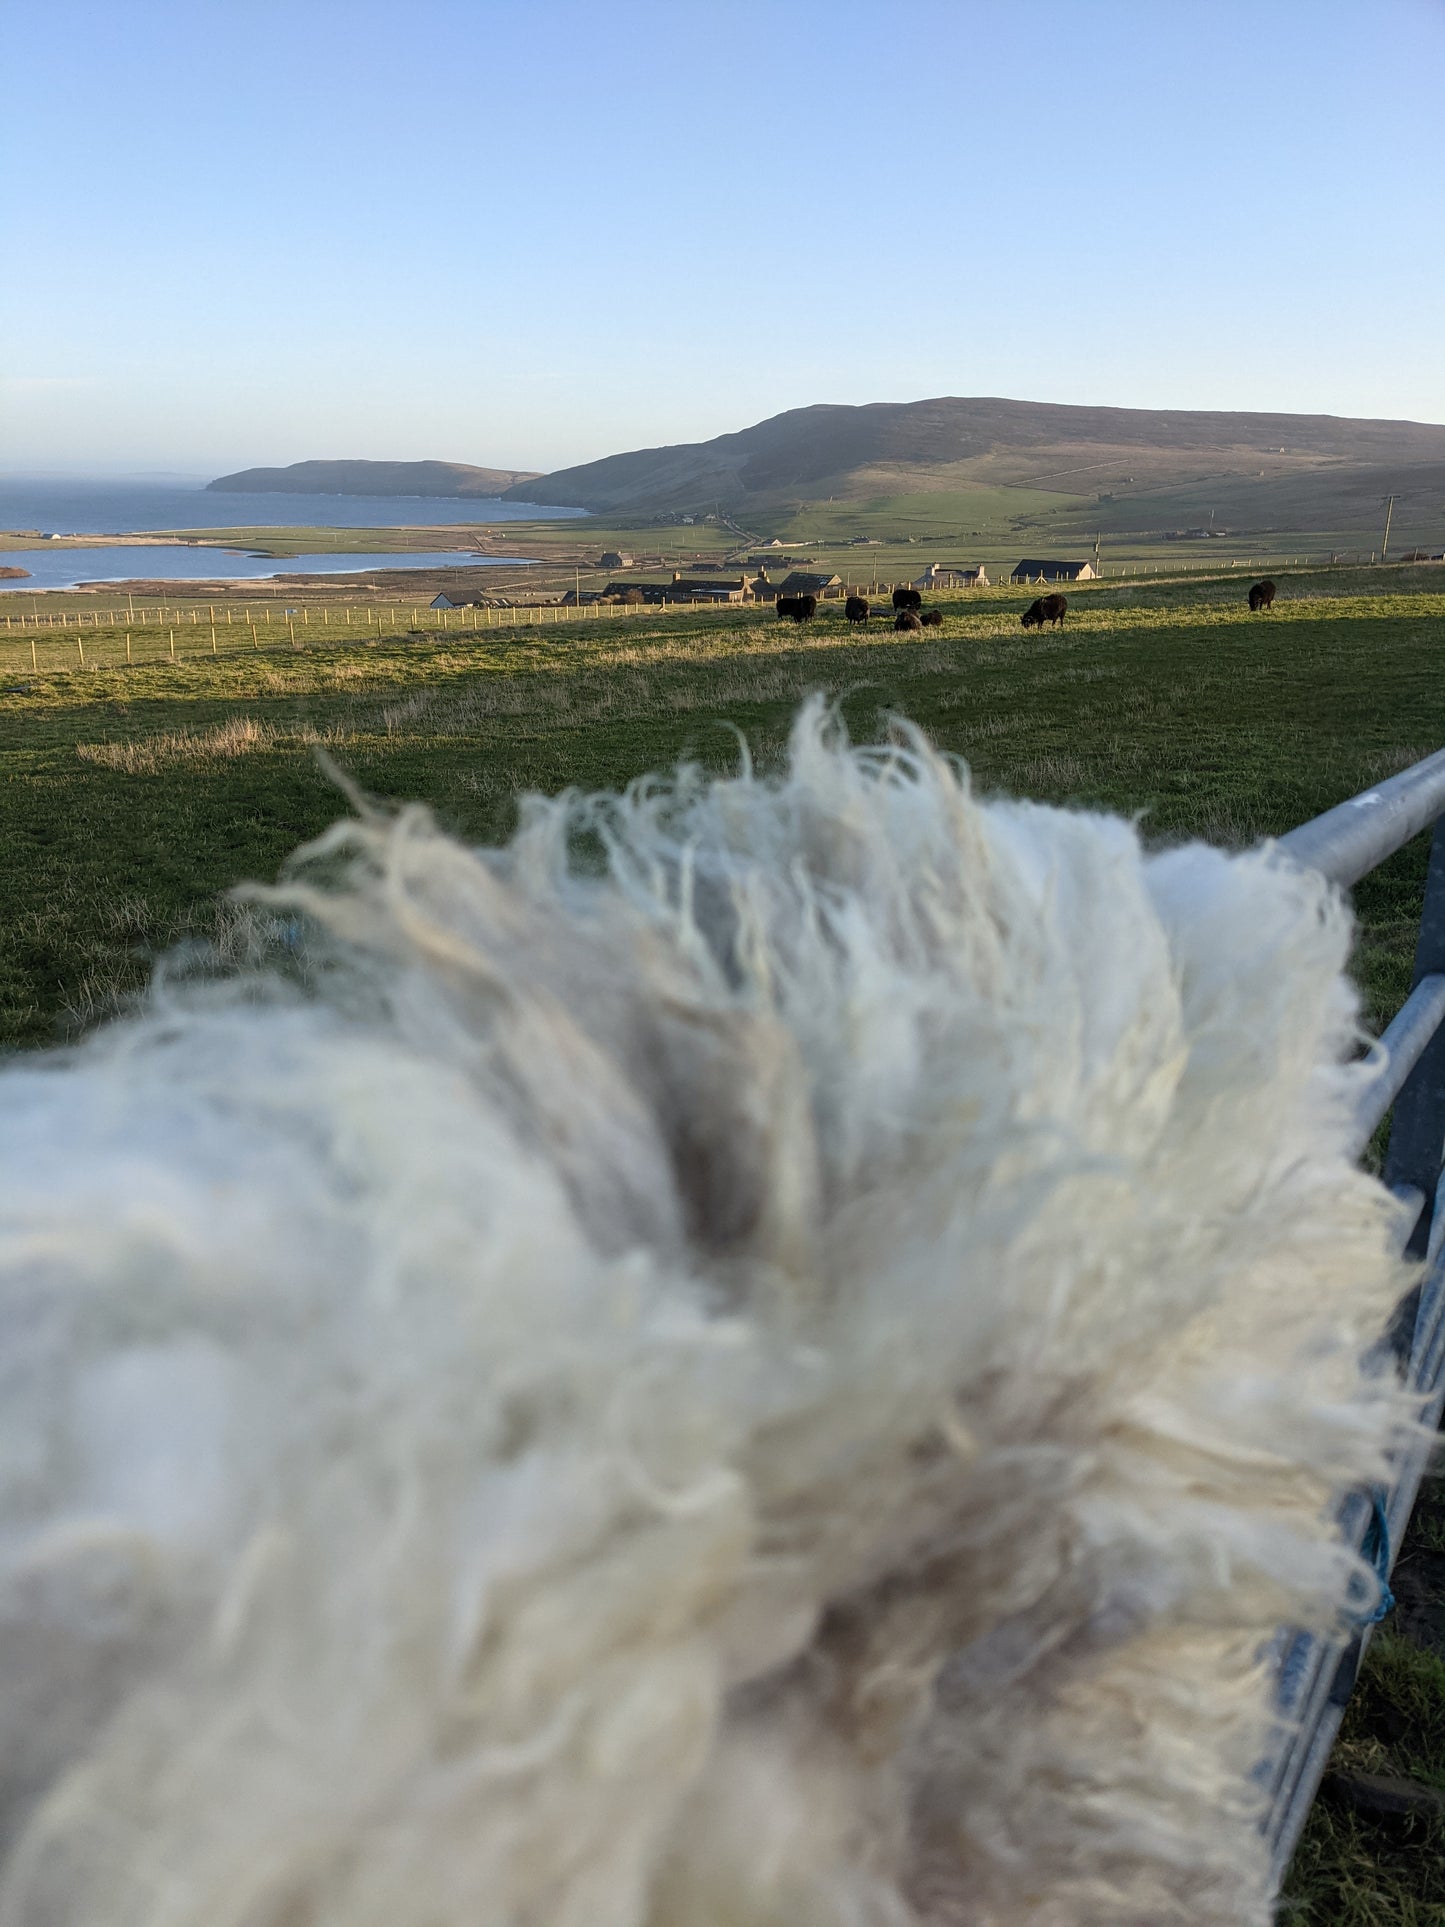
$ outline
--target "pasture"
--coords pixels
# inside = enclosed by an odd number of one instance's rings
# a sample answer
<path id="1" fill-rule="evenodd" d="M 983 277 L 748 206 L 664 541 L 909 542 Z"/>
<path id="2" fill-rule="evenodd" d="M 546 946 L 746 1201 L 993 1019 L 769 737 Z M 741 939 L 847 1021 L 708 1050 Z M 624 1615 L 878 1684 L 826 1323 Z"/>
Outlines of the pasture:
<path id="1" fill-rule="evenodd" d="M 969 764 L 981 789 L 1138 814 L 1149 839 L 1205 838 L 1236 847 L 1283 830 L 1438 747 L 1445 738 L 1445 582 L 1429 568 L 1280 574 L 1276 610 L 1251 617 L 1240 578 L 1071 588 L 1065 628 L 1025 634 L 1018 623 L 1030 592 L 998 591 L 941 599 L 943 627 L 900 637 L 881 619 L 860 635 L 834 606 L 801 629 L 758 610 L 680 610 L 501 624 L 359 607 L 351 624 L 330 616 L 212 637 L 202 622 L 137 624 L 126 663 L 121 630 L 66 631 L 37 643 L 0 634 L 0 1043 L 25 1048 L 72 1036 L 140 992 L 154 957 L 181 942 L 230 942 L 236 923 L 225 892 L 244 878 L 272 878 L 291 851 L 345 808 L 316 751 L 377 798 L 425 799 L 449 826 L 478 841 L 505 835 L 520 791 L 615 785 L 684 756 L 722 767 L 737 758 L 740 731 L 761 763 L 776 755 L 800 696 L 819 687 L 836 697 L 855 739 L 876 738 L 889 711 L 908 715 Z M 1326 1806 L 1317 1810 L 1294 1873 L 1299 1922 L 1423 1922 L 1440 1919 L 1439 1827 L 1401 1843 Z M 1435 1608 L 1380 1638 L 1341 1751 L 1344 1758 L 1445 1786 L 1445 1683 L 1438 1635 L 1419 1635 Z M 1425 851 L 1412 845 L 1361 886 L 1357 970 L 1372 1024 L 1388 1016 L 1407 992 Z M 1439 1559 L 1440 1509 L 1432 1500 L 1407 1559 Z"/>
<path id="2" fill-rule="evenodd" d="M 909 639 L 878 623 L 856 634 L 834 606 L 802 630 L 755 610 L 682 610 L 484 626 L 485 613 L 356 609 L 348 626 L 341 611 L 221 629 L 214 653 L 207 620 L 136 627 L 128 665 L 120 630 L 64 631 L 38 644 L 0 636 L 0 754 L 8 832 L 0 846 L 0 1039 L 12 1046 L 47 1042 L 93 1019 L 139 988 L 155 953 L 225 924 L 224 891 L 242 877 L 265 877 L 342 807 L 314 752 L 322 747 L 365 789 L 381 797 L 422 797 L 462 834 L 483 840 L 505 833 L 519 790 L 614 785 L 685 754 L 719 765 L 737 754 L 736 729 L 764 759 L 778 747 L 800 695 L 816 687 L 836 695 L 855 737 L 874 737 L 886 711 L 907 714 L 969 763 L 984 788 L 1141 813 L 1149 837 L 1203 836 L 1238 845 L 1281 830 L 1439 745 L 1443 710 L 1433 672 L 1445 637 L 1445 585 L 1428 569 L 1284 576 L 1275 612 L 1251 618 L 1238 580 L 1074 589 L 1064 630 L 1024 635 L 1017 619 L 1028 598 L 1008 590 L 943 599 L 944 626 Z M 1424 858 L 1410 850 L 1361 890 L 1361 973 L 1373 1008 L 1390 1009 L 1408 983 L 1408 926 Z"/>

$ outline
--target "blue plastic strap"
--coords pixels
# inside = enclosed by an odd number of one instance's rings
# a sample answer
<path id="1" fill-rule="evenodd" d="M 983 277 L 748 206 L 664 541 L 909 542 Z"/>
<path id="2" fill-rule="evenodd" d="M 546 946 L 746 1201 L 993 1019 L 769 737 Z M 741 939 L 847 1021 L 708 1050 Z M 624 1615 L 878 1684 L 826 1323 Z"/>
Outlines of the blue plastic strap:
<path id="1" fill-rule="evenodd" d="M 1378 1624 L 1392 1609 L 1396 1603 L 1388 1582 L 1391 1565 L 1390 1533 L 1383 1492 L 1377 1489 L 1371 1493 L 1372 1513 L 1361 1548 L 1361 1555 L 1372 1564 L 1379 1585 L 1379 1598 L 1371 1612 L 1356 1614 L 1356 1622 L 1362 1626 Z"/>

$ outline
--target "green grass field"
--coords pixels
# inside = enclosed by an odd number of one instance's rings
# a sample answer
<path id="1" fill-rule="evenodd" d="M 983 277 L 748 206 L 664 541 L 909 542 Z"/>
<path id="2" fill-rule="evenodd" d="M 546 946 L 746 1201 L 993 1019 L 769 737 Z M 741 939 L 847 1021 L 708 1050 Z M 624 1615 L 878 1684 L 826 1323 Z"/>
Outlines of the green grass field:
<path id="1" fill-rule="evenodd" d="M 834 609 L 801 631 L 756 611 L 679 611 L 496 627 L 393 629 L 371 609 L 350 636 L 311 624 L 300 635 L 226 636 L 214 655 L 197 623 L 172 661 L 156 625 L 128 667 L 112 631 L 91 630 L 83 668 L 71 633 L 30 646 L 0 634 L 0 1041 L 25 1048 L 72 1035 L 138 993 L 155 956 L 184 939 L 228 939 L 230 886 L 275 874 L 290 852 L 344 809 L 317 760 L 321 748 L 373 795 L 429 801 L 444 822 L 474 840 L 505 835 L 521 790 L 614 785 L 685 755 L 722 768 L 736 759 L 739 728 L 764 764 L 778 754 L 798 699 L 816 688 L 835 696 L 856 739 L 875 738 L 889 712 L 903 712 L 968 760 L 980 789 L 1137 813 L 1151 840 L 1202 836 L 1235 846 L 1284 830 L 1445 742 L 1445 580 L 1429 568 L 1285 575 L 1274 614 L 1250 617 L 1237 578 L 1073 589 L 1065 631 L 1025 635 L 1016 590 L 946 600 L 943 630 L 904 638 L 881 624 L 858 636 Z M 1312 1927 L 1445 1921 L 1438 1856 L 1445 1839 L 1422 1835 L 1423 1861 L 1322 1804 L 1299 1857 L 1293 1918 Z M 1345 1744 L 1445 1788 L 1445 1677 L 1438 1654 L 1400 1630 L 1379 1641 Z M 1371 1022 L 1381 1024 L 1407 991 L 1426 852 L 1417 842 L 1360 887 L 1357 968 Z"/>
<path id="2" fill-rule="evenodd" d="M 246 876 L 270 876 L 295 843 L 321 828 L 340 806 L 313 755 L 319 744 L 378 795 L 425 798 L 464 835 L 487 838 L 505 830 L 518 789 L 614 783 L 686 753 L 720 764 L 736 752 L 725 722 L 743 729 L 764 757 L 777 749 L 796 701 L 812 687 L 838 695 L 854 733 L 869 738 L 887 709 L 908 713 L 971 763 L 981 786 L 1143 813 L 1148 835 L 1244 841 L 1283 829 L 1440 743 L 1444 716 L 1435 669 L 1445 635 L 1445 596 L 1430 571 L 1391 571 L 1388 595 L 1368 572 L 1285 578 L 1275 614 L 1251 619 L 1236 581 L 1076 590 L 1066 630 L 1028 637 L 1019 628 L 1017 591 L 954 598 L 941 633 L 907 641 L 881 625 L 860 638 L 832 611 L 801 632 L 754 611 L 683 611 L 490 629 L 438 625 L 386 634 L 386 612 L 358 611 L 354 640 L 273 617 L 257 642 L 236 622 L 211 654 L 206 624 L 183 625 L 174 662 L 161 629 L 137 630 L 129 668 L 120 631 L 66 632 L 37 644 L 0 638 L 0 753 L 8 830 L 0 850 L 0 1040 L 42 1043 L 136 989 L 156 951 L 211 927 L 228 886 Z M 1362 972 L 1376 1009 L 1397 1000 L 1408 973 L 1408 930 L 1422 857 L 1410 851 L 1363 888 Z"/>

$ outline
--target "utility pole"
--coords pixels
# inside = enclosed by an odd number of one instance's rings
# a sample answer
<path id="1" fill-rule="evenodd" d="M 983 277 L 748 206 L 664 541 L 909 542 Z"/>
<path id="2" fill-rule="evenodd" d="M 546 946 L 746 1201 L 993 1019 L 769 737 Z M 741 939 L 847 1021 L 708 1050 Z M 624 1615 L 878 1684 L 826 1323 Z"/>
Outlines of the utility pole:
<path id="1" fill-rule="evenodd" d="M 1385 563 L 1387 551 L 1393 507 L 1395 497 L 1392 493 L 1388 498 L 1387 505 L 1387 514 L 1381 550 L 1381 563 Z"/>
<path id="2" fill-rule="evenodd" d="M 1094 548 L 1094 570 L 1096 578 L 1100 575 L 1100 554 L 1101 532 L 1096 532 L 1096 538 Z"/>

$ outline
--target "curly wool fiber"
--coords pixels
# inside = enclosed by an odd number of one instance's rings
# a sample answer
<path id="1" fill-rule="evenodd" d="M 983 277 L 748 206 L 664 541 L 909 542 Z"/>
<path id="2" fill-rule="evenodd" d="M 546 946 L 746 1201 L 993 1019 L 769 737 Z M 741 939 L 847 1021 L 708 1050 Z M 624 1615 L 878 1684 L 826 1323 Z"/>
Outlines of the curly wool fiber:
<path id="1" fill-rule="evenodd" d="M 1265 1646 L 1279 1625 L 1330 1626 L 1369 1582 L 1328 1521 L 1340 1494 L 1378 1476 L 1405 1420 L 1392 1386 L 1358 1364 L 1401 1290 L 1392 1200 L 1347 1155 L 1360 1079 L 1345 907 L 1321 881 L 1262 853 L 1143 852 L 1132 827 L 1106 817 L 972 799 L 963 775 L 906 727 L 888 749 L 851 750 L 817 702 L 800 713 L 782 774 L 711 781 L 689 767 L 616 797 L 530 800 L 506 850 L 466 850 L 415 809 L 338 825 L 277 895 L 307 920 L 310 980 L 169 993 L 64 1057 L 14 1062 L 0 1087 L 0 1927 L 1204 1927 L 1269 1919 L 1256 1768 L 1274 1737 Z"/>

